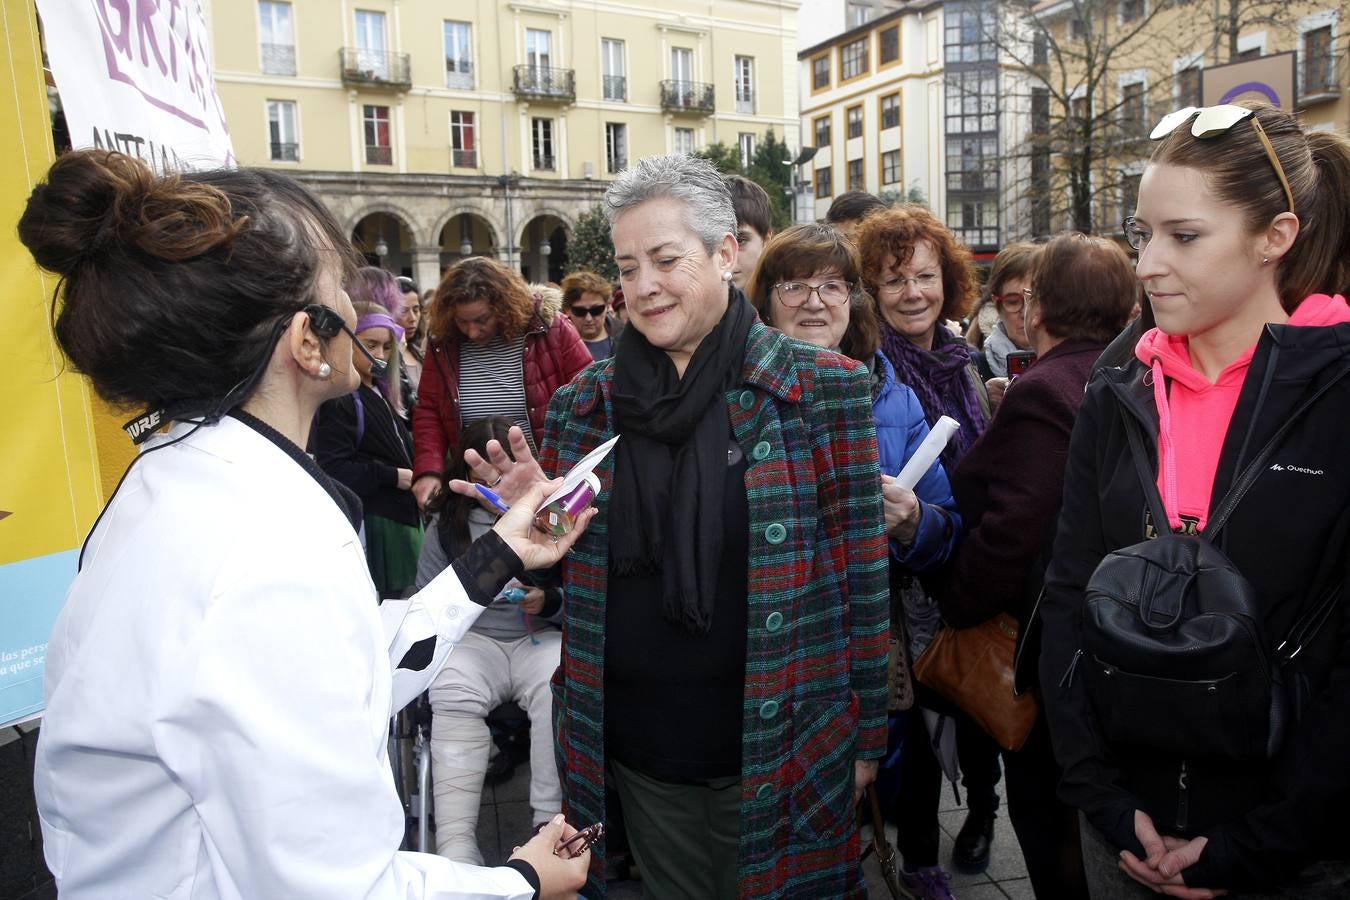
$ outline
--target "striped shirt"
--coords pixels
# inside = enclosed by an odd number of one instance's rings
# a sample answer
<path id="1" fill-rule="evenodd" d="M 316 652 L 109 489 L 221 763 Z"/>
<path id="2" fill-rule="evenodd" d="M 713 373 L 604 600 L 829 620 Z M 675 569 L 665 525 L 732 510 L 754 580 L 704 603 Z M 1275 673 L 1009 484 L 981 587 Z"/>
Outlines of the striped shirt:
<path id="1" fill-rule="evenodd" d="M 523 368 L 525 336 L 523 334 L 508 342 L 498 335 L 481 344 L 466 340 L 460 345 L 459 394 L 461 429 L 475 421 L 490 416 L 503 416 L 521 427 L 533 449 L 538 448 L 529 421 L 525 393 Z"/>

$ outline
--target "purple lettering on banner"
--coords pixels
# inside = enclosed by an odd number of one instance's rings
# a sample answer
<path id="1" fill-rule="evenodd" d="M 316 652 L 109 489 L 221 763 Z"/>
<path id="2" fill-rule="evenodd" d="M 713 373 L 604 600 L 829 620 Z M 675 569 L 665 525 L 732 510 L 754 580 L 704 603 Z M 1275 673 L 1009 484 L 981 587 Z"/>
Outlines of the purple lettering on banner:
<path id="1" fill-rule="evenodd" d="M 93 6 L 102 36 L 109 77 L 134 89 L 150 104 L 173 115 L 198 128 L 206 130 L 207 126 L 203 118 L 204 109 L 196 114 L 152 93 L 133 77 L 136 63 L 131 45 L 132 33 L 129 0 L 88 0 Z M 148 76 L 153 76 L 145 46 L 148 41 L 155 55 L 162 77 L 167 71 L 154 32 L 154 0 L 137 0 L 137 34 L 141 42 L 141 57 Z M 199 42 L 192 38 L 189 18 L 182 30 L 185 53 L 190 63 L 186 73 L 188 90 L 199 103 L 205 105 L 208 96 L 201 73 L 197 68 Z M 114 28 L 108 15 L 109 7 L 121 14 L 122 26 L 120 30 Z M 169 41 L 179 38 L 177 29 L 171 29 Z M 218 109 L 217 115 L 223 123 L 223 114 Z M 177 72 L 172 80 L 178 81 Z"/>

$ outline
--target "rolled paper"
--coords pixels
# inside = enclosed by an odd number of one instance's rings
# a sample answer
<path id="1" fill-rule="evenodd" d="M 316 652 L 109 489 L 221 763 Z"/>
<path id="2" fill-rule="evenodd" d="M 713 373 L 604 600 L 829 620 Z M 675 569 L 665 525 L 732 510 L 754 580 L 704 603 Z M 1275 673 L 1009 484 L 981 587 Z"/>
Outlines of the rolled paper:
<path id="1" fill-rule="evenodd" d="M 894 481 L 911 490 L 929 469 L 934 461 L 938 458 L 952 437 L 960 429 L 960 424 L 952 418 L 944 415 L 934 425 L 927 436 L 896 477 Z"/>

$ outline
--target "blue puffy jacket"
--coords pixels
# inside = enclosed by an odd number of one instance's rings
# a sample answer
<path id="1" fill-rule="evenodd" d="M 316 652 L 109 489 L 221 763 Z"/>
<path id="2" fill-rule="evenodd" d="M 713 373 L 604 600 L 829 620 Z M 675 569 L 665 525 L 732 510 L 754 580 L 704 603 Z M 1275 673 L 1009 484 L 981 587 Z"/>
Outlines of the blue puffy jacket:
<path id="1" fill-rule="evenodd" d="M 945 472 L 939 461 L 935 461 L 914 488 L 922 509 L 917 532 L 907 548 L 894 538 L 889 541 L 891 558 L 915 574 L 925 572 L 945 562 L 953 551 L 962 532 L 962 521 Z M 888 475 L 896 475 L 930 432 L 919 399 L 909 387 L 897 381 L 892 364 L 878 351 L 875 364 L 879 385 L 874 391 L 874 411 L 881 471 Z"/>

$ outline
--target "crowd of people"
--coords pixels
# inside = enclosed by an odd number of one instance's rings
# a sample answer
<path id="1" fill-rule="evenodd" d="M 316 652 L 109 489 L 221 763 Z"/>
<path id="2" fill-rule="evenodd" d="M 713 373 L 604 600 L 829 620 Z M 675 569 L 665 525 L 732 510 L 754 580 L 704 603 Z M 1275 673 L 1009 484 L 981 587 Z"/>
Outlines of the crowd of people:
<path id="1" fill-rule="evenodd" d="M 619 283 L 583 269 L 540 285 L 486 256 L 455 261 L 433 289 L 361 263 L 324 207 L 284 175 L 248 170 L 156 176 L 128 157 L 94 150 L 64 155 L 30 199 L 19 232 L 38 264 L 64 278 L 54 329 L 63 352 L 104 398 L 172 425 L 150 438 L 94 528 L 48 651 L 46 714 L 35 779 L 48 861 L 66 896 L 322 897 L 599 897 L 624 855 L 652 898 L 865 897 L 860 807 L 875 803 L 900 852 L 902 891 L 929 900 L 954 897 L 951 872 L 987 869 L 1004 805 L 1037 898 L 1345 896 L 1350 876 L 1340 812 L 1350 796 L 1350 618 L 1340 601 L 1350 574 L 1350 472 L 1334 462 L 1350 412 L 1350 142 L 1265 105 L 1181 109 L 1163 120 L 1122 239 L 1072 232 L 1006 245 L 983 273 L 969 249 L 926 207 L 850 191 L 819 222 L 774 230 L 772 201 L 757 184 L 684 155 L 646 157 L 615 177 L 604 197 Z M 531 836 L 502 868 L 484 868 L 475 826 L 491 751 L 490 713 L 510 702 L 529 719 Z M 419 693 L 429 699 L 437 855 L 400 852 L 402 812 L 384 759 L 388 717 Z M 592 508 L 561 538 L 531 526 L 532 512 L 573 466 L 614 437 Z M 938 648 L 1002 621 L 1017 639 L 969 660 L 979 709 L 923 673 Z M 938 814 L 945 781 L 960 786 L 966 816 L 944 860 Z M 1019 698 L 1030 713 L 1014 742 L 988 720 Z M 383 626 L 380 597 L 412 604 Z"/>

